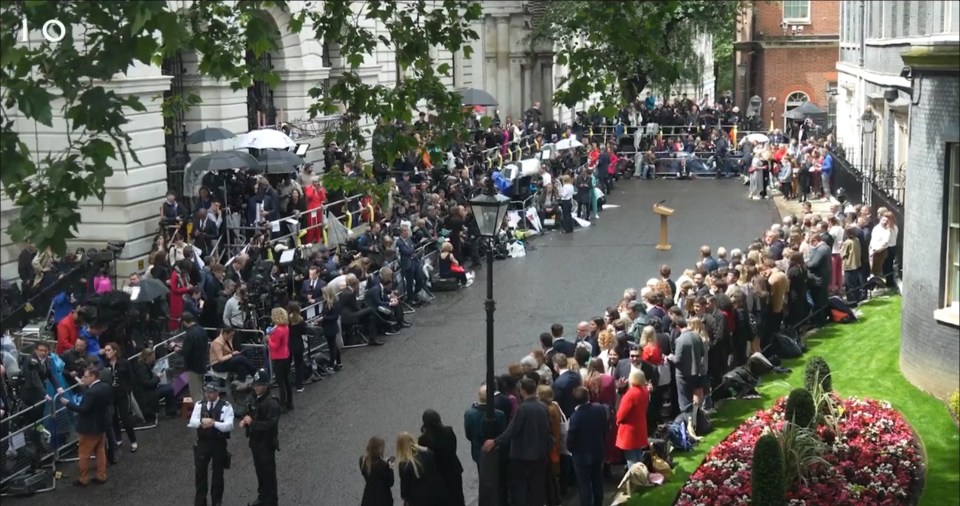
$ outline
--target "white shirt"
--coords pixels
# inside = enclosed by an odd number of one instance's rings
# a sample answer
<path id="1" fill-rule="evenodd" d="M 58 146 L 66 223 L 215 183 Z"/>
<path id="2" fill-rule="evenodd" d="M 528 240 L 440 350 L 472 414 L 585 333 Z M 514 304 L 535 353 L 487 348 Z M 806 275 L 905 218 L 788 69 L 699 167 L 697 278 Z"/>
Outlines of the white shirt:
<path id="1" fill-rule="evenodd" d="M 886 228 L 883 225 L 879 224 L 873 228 L 869 245 L 869 251 L 872 253 L 876 251 L 885 250 L 888 246 L 890 242 L 891 230 Z"/>
<path id="2" fill-rule="evenodd" d="M 889 230 L 889 234 L 890 236 L 888 244 L 888 248 L 895 248 L 897 245 L 899 230 L 897 226 L 893 224 Z"/>
<path id="3" fill-rule="evenodd" d="M 232 431 L 234 427 L 234 412 L 232 407 L 229 402 L 224 401 L 224 404 L 220 414 L 221 420 L 214 420 L 214 428 L 222 433 L 227 433 Z M 206 404 L 208 412 L 212 412 L 214 403 L 204 399 L 204 401 L 195 403 L 194 409 L 187 426 L 189 428 L 196 429 L 201 427 L 201 417 L 202 409 Z"/>
<path id="4" fill-rule="evenodd" d="M 572 183 L 567 183 L 562 186 L 560 192 L 560 197 L 561 201 L 566 200 L 571 200 L 575 193 L 575 189 Z"/>
<path id="5" fill-rule="evenodd" d="M 833 237 L 834 241 L 832 249 L 832 254 L 840 254 L 843 240 L 844 240 L 844 228 L 838 225 L 829 229 L 828 233 Z"/>
<path id="6" fill-rule="evenodd" d="M 547 171 L 543 172 L 541 176 L 542 178 L 542 182 L 544 186 L 551 184 L 552 184 L 553 178 L 551 174 Z"/>

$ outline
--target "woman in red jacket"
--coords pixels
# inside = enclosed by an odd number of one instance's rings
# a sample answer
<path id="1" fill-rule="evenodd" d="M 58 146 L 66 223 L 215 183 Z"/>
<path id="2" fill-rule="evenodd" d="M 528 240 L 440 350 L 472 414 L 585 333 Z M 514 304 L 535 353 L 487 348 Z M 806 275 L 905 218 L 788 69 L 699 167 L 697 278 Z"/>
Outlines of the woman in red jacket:
<path id="1" fill-rule="evenodd" d="M 311 184 L 307 185 L 304 189 L 304 194 L 306 202 L 306 209 L 309 211 L 307 217 L 307 225 L 309 228 L 306 235 L 306 242 L 312 244 L 320 244 L 322 241 L 322 228 L 321 224 L 323 215 L 322 211 L 310 211 L 322 207 L 326 196 L 325 191 L 321 184 L 321 180 L 319 176 L 313 176 L 314 178 Z"/>
<path id="2" fill-rule="evenodd" d="M 291 374 L 291 359 L 289 345 L 289 319 L 286 310 L 282 308 L 274 308 L 271 312 L 271 318 L 274 326 L 268 330 L 268 345 L 272 368 L 278 387 L 281 405 L 288 411 L 294 408 L 292 400 L 292 388 L 290 380 Z"/>
<path id="3" fill-rule="evenodd" d="M 190 260 L 181 260 L 177 262 L 168 282 L 170 288 L 169 301 L 169 313 L 168 330 L 175 331 L 179 329 L 180 325 L 180 318 L 184 310 L 184 301 L 183 297 L 190 289 L 189 277 L 188 273 L 191 267 Z"/>
<path id="4" fill-rule="evenodd" d="M 616 446 L 624 452 L 624 457 L 627 463 L 628 472 L 634 463 L 642 462 L 642 451 L 649 446 L 647 423 L 647 410 L 649 402 L 649 392 L 646 379 L 642 371 L 636 370 L 631 373 L 629 377 L 630 386 L 622 398 L 618 409 L 616 418 L 618 426 L 616 441 Z"/>

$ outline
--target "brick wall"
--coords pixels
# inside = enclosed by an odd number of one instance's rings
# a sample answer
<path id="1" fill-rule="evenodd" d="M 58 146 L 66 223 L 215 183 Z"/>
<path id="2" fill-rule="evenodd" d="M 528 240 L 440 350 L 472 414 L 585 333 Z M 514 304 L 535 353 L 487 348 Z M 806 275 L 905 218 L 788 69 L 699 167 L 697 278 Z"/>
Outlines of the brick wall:
<path id="1" fill-rule="evenodd" d="M 806 93 L 812 102 L 826 110 L 828 100 L 826 92 L 829 81 L 835 81 L 836 73 L 835 69 L 838 53 L 836 48 L 811 48 L 797 47 L 771 48 L 761 49 L 760 63 L 757 73 L 757 94 L 766 101 L 770 97 L 777 97 L 774 114 L 776 122 L 782 122 L 781 115 L 784 111 L 784 103 L 789 94 L 798 91 Z M 764 110 L 765 121 L 769 120 L 769 110 Z"/>
<path id="2" fill-rule="evenodd" d="M 933 311 L 938 308 L 943 292 L 941 247 L 944 239 L 943 207 L 946 142 L 958 142 L 958 121 L 956 113 L 960 103 L 957 91 L 960 86 L 960 76 L 923 76 L 923 89 L 919 104 L 912 107 L 908 170 L 910 175 L 905 197 L 905 222 L 900 236 L 910 239 L 903 242 L 903 313 L 900 363 L 903 374 L 917 386 L 943 399 L 960 385 L 960 332 L 933 319 Z"/>
<path id="3" fill-rule="evenodd" d="M 834 35 L 839 34 L 840 11 L 840 0 L 810 0 L 810 23 L 803 25 L 803 35 Z M 783 12 L 782 1 L 759 1 L 754 3 L 756 15 L 756 22 L 754 26 L 754 38 L 759 39 L 772 36 L 781 36 L 783 32 L 780 25 L 783 21 Z"/>

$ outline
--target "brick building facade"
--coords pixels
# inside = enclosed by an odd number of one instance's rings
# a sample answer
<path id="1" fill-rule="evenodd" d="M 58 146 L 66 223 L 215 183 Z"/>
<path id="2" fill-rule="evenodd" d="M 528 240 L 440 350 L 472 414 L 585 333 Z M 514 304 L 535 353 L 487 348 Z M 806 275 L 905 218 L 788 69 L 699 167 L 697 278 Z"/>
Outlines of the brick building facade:
<path id="1" fill-rule="evenodd" d="M 736 67 L 735 82 L 736 86 L 735 101 L 746 112 L 750 97 L 759 96 L 763 104 L 761 115 L 764 127 L 768 127 L 772 121 L 776 127 L 783 127 L 782 114 L 808 100 L 828 111 L 833 111 L 829 89 L 835 86 L 837 72 L 835 68 L 839 49 L 839 1 L 827 0 L 786 0 L 778 2 L 755 2 L 749 7 L 740 21 L 735 45 Z"/>

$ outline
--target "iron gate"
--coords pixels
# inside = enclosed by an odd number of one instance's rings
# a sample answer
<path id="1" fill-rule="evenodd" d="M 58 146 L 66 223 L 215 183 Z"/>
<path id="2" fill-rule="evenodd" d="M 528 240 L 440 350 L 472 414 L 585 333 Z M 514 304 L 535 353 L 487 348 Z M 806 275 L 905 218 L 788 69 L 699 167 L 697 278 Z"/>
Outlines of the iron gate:
<path id="1" fill-rule="evenodd" d="M 185 122 L 185 115 L 187 104 L 187 98 L 185 93 L 184 78 L 186 72 L 181 52 L 177 51 L 174 55 L 163 59 L 162 66 L 162 75 L 172 76 L 170 88 L 164 94 L 164 102 L 165 106 L 163 110 L 168 191 L 173 191 L 182 197 L 185 169 L 190 160 L 186 142 L 187 134 Z"/>
<path id="2" fill-rule="evenodd" d="M 248 90 L 247 102 L 248 112 L 248 130 L 255 130 L 264 125 L 272 125 L 276 124 L 277 111 L 274 105 L 274 92 L 264 80 L 255 80 Z M 252 51 L 248 51 L 246 56 L 247 64 L 257 72 L 265 72 L 273 70 L 272 57 L 270 53 L 266 52 L 257 58 Z"/>

